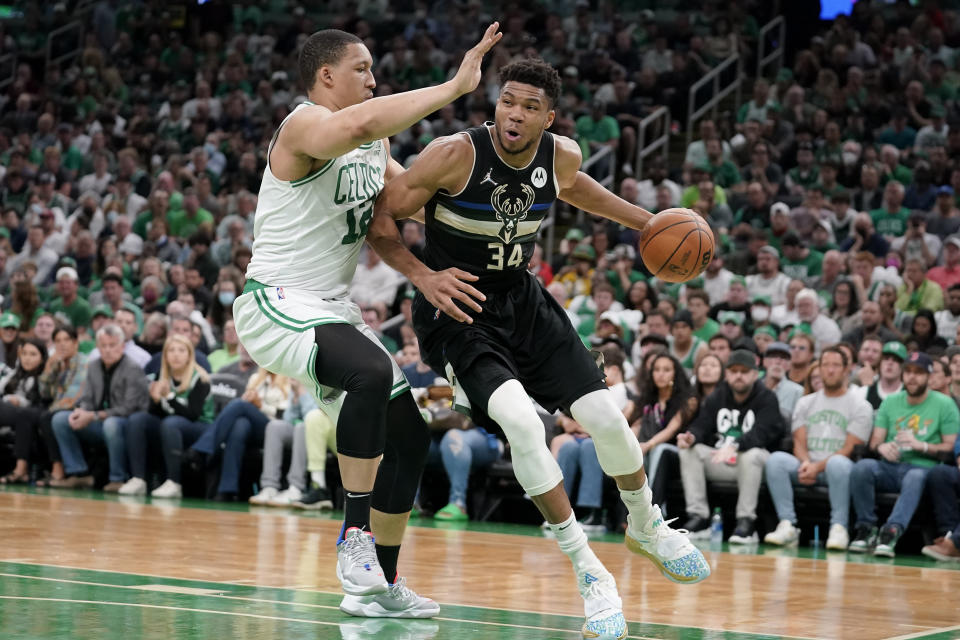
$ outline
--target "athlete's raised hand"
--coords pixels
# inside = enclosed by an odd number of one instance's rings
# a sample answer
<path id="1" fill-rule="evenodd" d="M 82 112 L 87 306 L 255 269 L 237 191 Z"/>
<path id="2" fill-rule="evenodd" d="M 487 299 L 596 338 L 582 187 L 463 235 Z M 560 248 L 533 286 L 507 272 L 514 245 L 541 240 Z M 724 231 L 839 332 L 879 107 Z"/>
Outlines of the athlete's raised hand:
<path id="1" fill-rule="evenodd" d="M 468 283 L 478 280 L 477 276 L 456 268 L 449 268 L 444 270 L 431 272 L 420 277 L 414 283 L 417 288 L 433 306 L 458 322 L 472 323 L 473 319 L 465 312 L 456 305 L 454 301 L 458 300 L 475 311 L 480 313 L 483 308 L 476 302 L 485 300 L 485 296 Z"/>
<path id="2" fill-rule="evenodd" d="M 503 34 L 498 32 L 499 22 L 494 22 L 488 28 L 478 44 L 465 53 L 457 73 L 453 81 L 460 95 L 469 93 L 476 89 L 481 79 L 481 65 L 483 57 L 501 38 Z"/>

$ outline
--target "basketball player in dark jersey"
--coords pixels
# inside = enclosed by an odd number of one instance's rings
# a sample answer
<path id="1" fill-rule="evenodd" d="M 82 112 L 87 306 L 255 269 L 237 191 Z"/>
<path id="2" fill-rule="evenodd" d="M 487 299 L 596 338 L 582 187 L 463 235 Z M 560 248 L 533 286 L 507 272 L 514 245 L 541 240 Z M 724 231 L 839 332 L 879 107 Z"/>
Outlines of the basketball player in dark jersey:
<path id="1" fill-rule="evenodd" d="M 435 370 L 444 372 L 457 389 L 457 405 L 468 405 L 476 424 L 501 427 L 510 443 L 516 477 L 549 522 L 562 550 L 571 558 L 585 605 L 584 638 L 623 638 L 626 634 L 621 602 L 612 576 L 594 555 L 564 493 L 560 469 L 546 447 L 543 427 L 530 396 L 549 411 L 564 408 L 592 435 L 601 467 L 616 480 L 628 511 L 627 548 L 651 559 L 666 577 L 685 584 L 705 579 L 711 571 L 702 554 L 679 532 L 670 528 L 652 502 L 639 444 L 606 387 L 602 372 L 581 342 L 563 310 L 526 269 L 541 222 L 555 198 L 638 230 L 643 229 L 652 214 L 617 197 L 579 170 L 582 153 L 571 139 L 545 132 L 553 121 L 561 81 L 553 68 L 539 59 L 511 63 L 501 70 L 501 91 L 496 107 L 495 122 L 431 142 L 408 171 L 387 185 L 377 203 L 367 239 L 389 265 L 407 275 L 419 291 L 414 303 L 414 324 L 426 362 Z M 426 241 L 423 264 L 405 248 L 394 221 L 415 215 L 425 208 Z"/>

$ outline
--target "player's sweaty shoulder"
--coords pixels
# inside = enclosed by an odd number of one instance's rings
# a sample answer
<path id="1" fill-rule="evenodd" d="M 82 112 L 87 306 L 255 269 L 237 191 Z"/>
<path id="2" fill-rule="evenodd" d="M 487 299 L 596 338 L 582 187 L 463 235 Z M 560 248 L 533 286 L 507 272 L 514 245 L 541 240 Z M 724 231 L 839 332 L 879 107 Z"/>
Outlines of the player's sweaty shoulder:
<path id="1" fill-rule="evenodd" d="M 310 156 L 302 147 L 307 132 L 314 131 L 333 115 L 332 111 L 324 105 L 312 104 L 293 113 L 287 120 L 281 129 L 276 144 L 289 153 L 300 156 Z"/>
<path id="2" fill-rule="evenodd" d="M 555 172 L 561 188 L 570 186 L 576 178 L 576 175 L 580 168 L 582 161 L 582 154 L 579 145 L 573 140 L 567 137 L 554 134 L 555 146 Z"/>
<path id="3" fill-rule="evenodd" d="M 438 188 L 442 188 L 450 192 L 460 191 L 469 179 L 473 164 L 474 150 L 467 134 L 458 133 L 452 135 L 435 138 L 421 153 L 410 170 L 416 170 L 433 181 Z"/>

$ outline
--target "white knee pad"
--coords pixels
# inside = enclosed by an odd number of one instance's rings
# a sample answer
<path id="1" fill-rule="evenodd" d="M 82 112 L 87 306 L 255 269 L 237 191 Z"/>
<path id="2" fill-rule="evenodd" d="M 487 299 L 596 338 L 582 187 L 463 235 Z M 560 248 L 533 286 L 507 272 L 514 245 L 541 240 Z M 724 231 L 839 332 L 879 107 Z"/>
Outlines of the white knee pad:
<path id="1" fill-rule="evenodd" d="M 643 467 L 643 456 L 638 440 L 630 429 L 625 417 L 615 404 L 611 393 L 606 389 L 594 391 L 583 396 L 572 404 L 570 409 L 573 417 L 590 434 L 594 441 L 599 462 L 604 472 L 611 476 L 629 475 Z"/>
<path id="2" fill-rule="evenodd" d="M 491 394 L 486 413 L 501 426 L 511 446 L 512 462 L 515 474 L 519 483 L 530 496 L 536 496 L 545 493 L 562 482 L 562 474 L 558 465 L 546 446 L 544 425 L 519 381 L 510 379 L 499 387 Z"/>

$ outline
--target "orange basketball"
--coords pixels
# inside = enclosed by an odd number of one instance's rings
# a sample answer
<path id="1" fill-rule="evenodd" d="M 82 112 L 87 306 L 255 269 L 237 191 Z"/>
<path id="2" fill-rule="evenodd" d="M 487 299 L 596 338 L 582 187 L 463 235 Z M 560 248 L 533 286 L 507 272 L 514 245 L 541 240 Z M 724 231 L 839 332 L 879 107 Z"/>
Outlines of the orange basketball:
<path id="1" fill-rule="evenodd" d="M 650 272 L 658 279 L 675 283 L 686 282 L 698 276 L 709 264 L 714 254 L 714 235 L 705 219 L 692 210 L 680 208 L 671 208 L 656 214 L 649 223 L 640 246 L 641 255 L 644 263 Z"/>

